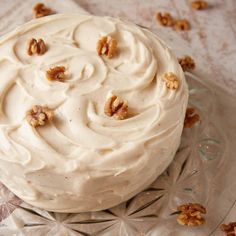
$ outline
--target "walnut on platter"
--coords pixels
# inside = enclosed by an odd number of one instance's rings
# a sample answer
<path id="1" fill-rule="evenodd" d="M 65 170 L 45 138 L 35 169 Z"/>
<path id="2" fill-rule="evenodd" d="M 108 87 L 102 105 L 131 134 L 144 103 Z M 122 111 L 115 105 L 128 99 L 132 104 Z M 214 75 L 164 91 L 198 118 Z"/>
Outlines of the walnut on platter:
<path id="1" fill-rule="evenodd" d="M 226 233 L 227 236 L 236 236 L 236 222 L 232 222 L 228 224 L 222 224 L 220 227 L 221 230 Z"/>
<path id="2" fill-rule="evenodd" d="M 200 121 L 200 117 L 199 114 L 196 114 L 196 110 L 193 108 L 187 108 L 184 122 L 184 128 L 192 128 L 195 124 L 196 123 Z"/>
<path id="3" fill-rule="evenodd" d="M 54 80 L 62 82 L 66 79 L 65 71 L 65 67 L 63 66 L 55 66 L 57 67 L 53 67 L 46 71 L 46 75 L 47 79 L 52 81 Z"/>
<path id="4" fill-rule="evenodd" d="M 106 102 L 104 108 L 104 113 L 108 116 L 114 116 L 116 119 L 121 120 L 125 119 L 127 117 L 128 113 L 128 105 L 127 101 L 124 101 L 120 99 L 120 98 L 115 95 L 112 95 Z"/>
<path id="5" fill-rule="evenodd" d="M 33 9 L 34 17 L 37 18 L 43 17 L 49 15 L 53 13 L 53 12 L 50 8 L 46 7 L 43 3 L 39 3 L 35 5 Z"/>
<path id="6" fill-rule="evenodd" d="M 170 72 L 166 73 L 165 73 L 162 79 L 165 81 L 166 86 L 168 89 L 177 90 L 179 86 L 179 81 L 177 77 L 174 73 Z"/>
<path id="7" fill-rule="evenodd" d="M 201 225 L 205 223 L 205 219 L 203 218 L 202 214 L 206 214 L 206 208 L 201 205 L 197 203 L 190 203 L 186 204 L 178 206 L 177 211 L 180 212 L 178 216 L 177 217 L 177 221 L 180 225 L 193 226 L 197 226 Z"/>
<path id="8" fill-rule="evenodd" d="M 112 58 L 115 54 L 117 50 L 117 40 L 110 36 L 104 36 L 99 39 L 97 43 L 97 51 L 98 55 L 105 55 L 109 58 Z"/>
<path id="9" fill-rule="evenodd" d="M 174 20 L 170 13 L 165 12 L 165 13 L 158 12 L 156 16 L 157 21 L 163 26 L 172 26 L 174 24 Z"/>
<path id="10" fill-rule="evenodd" d="M 37 39 L 33 38 L 29 41 L 28 45 L 28 49 L 27 50 L 29 56 L 30 54 L 30 56 L 34 54 L 43 55 L 47 50 L 47 48 L 45 42 L 41 39 L 35 40 Z"/>
<path id="11" fill-rule="evenodd" d="M 53 110 L 52 110 L 46 106 L 34 105 L 26 114 L 26 118 L 29 124 L 34 127 L 41 126 L 45 125 L 47 121 L 51 121 L 53 118 L 54 114 Z"/>
<path id="12" fill-rule="evenodd" d="M 188 20 L 184 19 L 178 19 L 180 20 L 176 20 L 174 26 L 175 29 L 179 31 L 186 31 L 190 29 L 190 24 Z"/>
<path id="13" fill-rule="evenodd" d="M 178 58 L 179 63 L 181 66 L 184 72 L 185 71 L 191 70 L 195 69 L 195 63 L 193 59 L 189 56 L 185 55 L 187 56 L 181 57 L 183 58 Z"/>
<path id="14" fill-rule="evenodd" d="M 198 10 L 202 10 L 207 8 L 208 7 L 208 3 L 206 1 L 202 0 L 195 0 L 197 1 L 193 1 L 191 4 L 192 8 Z"/>

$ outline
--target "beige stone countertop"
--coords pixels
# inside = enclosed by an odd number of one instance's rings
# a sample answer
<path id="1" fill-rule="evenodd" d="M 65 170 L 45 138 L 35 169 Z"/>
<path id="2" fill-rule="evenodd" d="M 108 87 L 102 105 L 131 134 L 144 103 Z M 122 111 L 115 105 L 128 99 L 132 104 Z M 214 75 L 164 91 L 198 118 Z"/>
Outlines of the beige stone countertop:
<path id="1" fill-rule="evenodd" d="M 148 28 L 166 41 L 179 57 L 186 54 L 193 57 L 197 66 L 195 72 L 201 79 L 208 79 L 215 82 L 220 86 L 235 94 L 236 88 L 236 0 L 208 0 L 209 8 L 201 11 L 193 10 L 190 6 L 190 0 L 95 0 L 49 0 L 45 0 L 50 6 L 59 12 L 73 12 L 78 11 L 77 3 L 90 13 L 103 16 L 107 15 L 129 20 Z M 38 1 L 35 0 L 0 0 L 0 35 L 33 18 L 30 7 Z M 190 22 L 191 28 L 189 31 L 177 32 L 171 28 L 162 27 L 156 20 L 155 16 L 158 11 L 171 13 L 176 18 L 185 18 Z M 236 205 L 234 208 L 224 222 L 236 221 Z"/>

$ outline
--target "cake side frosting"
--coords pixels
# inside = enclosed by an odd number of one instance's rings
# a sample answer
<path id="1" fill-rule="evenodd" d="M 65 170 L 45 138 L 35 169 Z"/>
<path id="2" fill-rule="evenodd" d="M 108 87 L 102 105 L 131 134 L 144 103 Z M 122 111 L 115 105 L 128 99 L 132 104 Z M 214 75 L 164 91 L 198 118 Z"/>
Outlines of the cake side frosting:
<path id="1" fill-rule="evenodd" d="M 1 70 L 0 93 L 1 98 L 0 115 L 0 180 L 13 192 L 28 203 L 51 211 L 70 212 L 90 211 L 108 208 L 129 198 L 146 187 L 170 164 L 179 145 L 188 97 L 188 91 L 183 72 L 176 59 L 164 43 L 150 32 L 131 23 L 112 18 L 77 14 L 73 15 L 54 15 L 30 22 L 0 39 L 0 66 Z M 45 105 L 54 110 L 55 118 L 45 126 L 33 128 L 26 120 L 26 111 L 36 104 Z M 129 102 L 129 117 L 123 120 L 117 120 L 104 114 L 104 104 L 111 95 L 116 95 Z M 99 38 L 107 35 L 114 37 L 117 41 L 117 55 L 110 59 L 96 54 L 96 45 Z M 30 38 L 42 38 L 48 47 L 47 52 L 42 55 L 28 56 L 26 48 Z M 65 66 L 67 78 L 64 82 L 46 80 L 45 74 L 48 69 L 55 66 Z M 180 82 L 177 90 L 169 90 L 161 77 L 168 72 L 174 73 Z"/>

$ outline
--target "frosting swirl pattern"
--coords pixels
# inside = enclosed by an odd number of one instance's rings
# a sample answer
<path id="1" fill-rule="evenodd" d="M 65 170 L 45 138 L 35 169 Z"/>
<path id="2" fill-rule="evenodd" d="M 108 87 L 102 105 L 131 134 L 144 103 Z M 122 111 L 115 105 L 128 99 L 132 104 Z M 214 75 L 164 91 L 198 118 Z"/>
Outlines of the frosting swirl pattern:
<path id="1" fill-rule="evenodd" d="M 12 191 L 21 198 L 32 205 L 52 211 L 65 212 L 79 212 L 105 209 L 124 201 L 143 189 L 155 179 L 171 162 L 179 145 L 188 97 L 188 91 L 183 72 L 176 59 L 163 42 L 150 32 L 131 23 L 108 17 L 100 17 L 74 14 L 76 15 L 56 15 L 42 18 L 26 24 L 0 39 L 0 69 L 1 73 L 0 90 L 0 138 L 0 180 Z M 54 110 L 55 118 L 52 122 L 42 127 L 33 128 L 28 124 L 25 113 L 35 104 L 46 105 Z M 104 103 L 113 93 L 129 103 L 129 117 L 124 120 L 117 120 L 104 114 Z M 111 60 L 104 56 L 98 56 L 96 52 L 96 44 L 99 38 L 105 35 L 110 35 L 118 41 L 118 53 Z M 26 48 L 30 38 L 43 38 L 49 50 L 43 55 L 28 56 Z M 65 66 L 68 79 L 63 82 L 46 80 L 45 73 L 48 69 L 55 66 Z M 161 78 L 165 72 L 174 72 L 180 81 L 179 89 L 175 91 L 167 88 Z"/>

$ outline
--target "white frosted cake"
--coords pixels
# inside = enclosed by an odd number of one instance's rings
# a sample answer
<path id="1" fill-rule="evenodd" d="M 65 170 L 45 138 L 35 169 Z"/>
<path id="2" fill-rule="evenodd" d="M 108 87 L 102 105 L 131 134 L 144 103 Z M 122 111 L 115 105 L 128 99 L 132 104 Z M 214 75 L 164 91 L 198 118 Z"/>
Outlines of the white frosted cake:
<path id="1" fill-rule="evenodd" d="M 28 203 L 47 210 L 59 212 L 72 212 L 95 211 L 108 208 L 128 199 L 147 187 L 164 171 L 173 159 L 180 142 L 188 97 L 188 90 L 182 70 L 175 57 L 163 42 L 152 33 L 133 24 L 109 17 L 101 17 L 74 14 L 76 15 L 55 15 L 35 20 L 24 25 L 0 39 L 0 87 L 1 103 L 0 126 L 0 180 L 14 193 Z"/>

